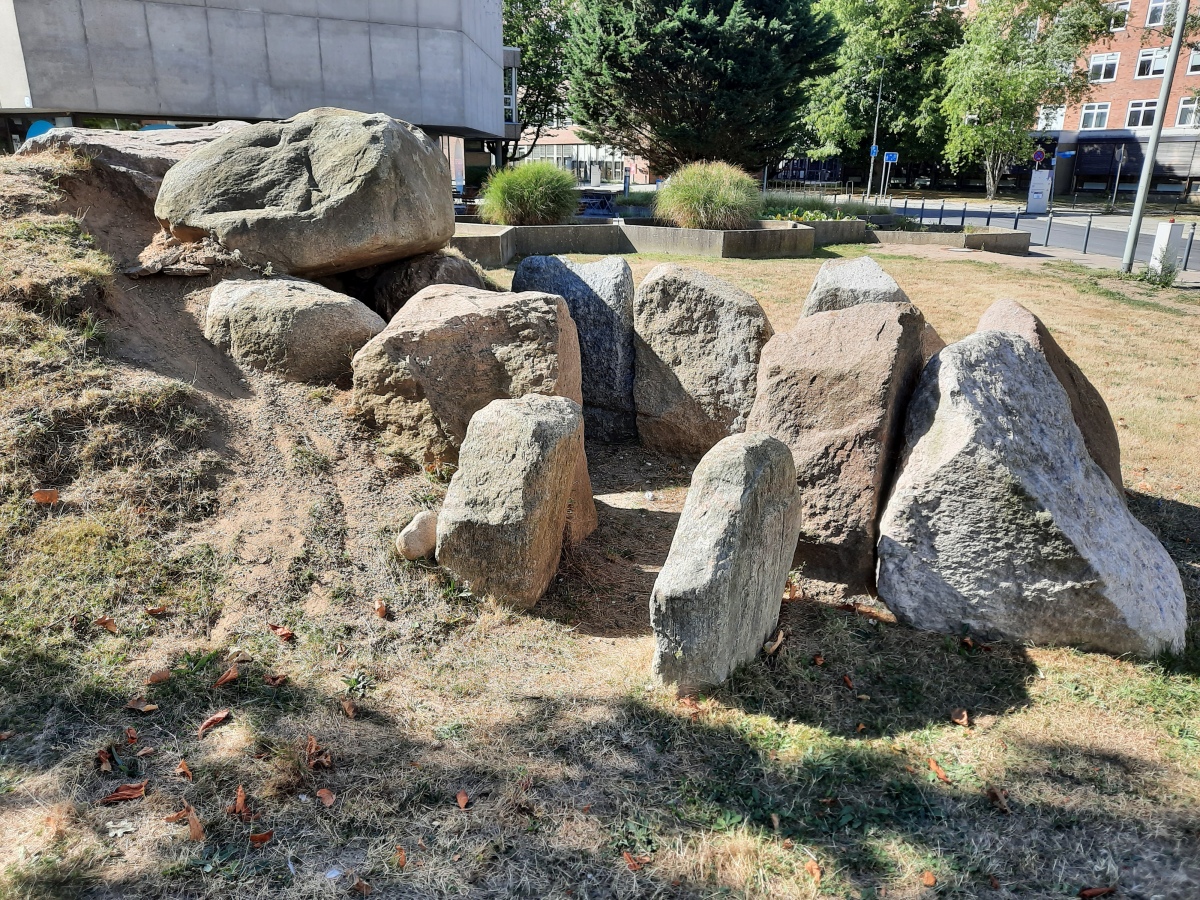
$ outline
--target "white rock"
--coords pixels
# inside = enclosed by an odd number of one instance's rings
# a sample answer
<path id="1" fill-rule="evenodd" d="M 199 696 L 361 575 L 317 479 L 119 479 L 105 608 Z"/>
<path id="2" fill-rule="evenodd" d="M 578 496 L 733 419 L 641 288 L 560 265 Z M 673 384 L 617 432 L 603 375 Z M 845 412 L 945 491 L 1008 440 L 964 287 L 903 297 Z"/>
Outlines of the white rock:
<path id="1" fill-rule="evenodd" d="M 397 554 L 406 560 L 415 560 L 433 556 L 436 545 L 438 515 L 435 511 L 426 510 L 417 514 L 414 518 L 399 534 L 396 541 Z"/>

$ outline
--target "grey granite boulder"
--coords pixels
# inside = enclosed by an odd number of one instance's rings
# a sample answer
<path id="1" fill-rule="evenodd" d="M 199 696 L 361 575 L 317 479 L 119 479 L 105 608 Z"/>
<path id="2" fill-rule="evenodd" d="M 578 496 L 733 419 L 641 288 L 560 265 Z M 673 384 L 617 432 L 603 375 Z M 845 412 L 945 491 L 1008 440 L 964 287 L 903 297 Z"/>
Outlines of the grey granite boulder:
<path id="1" fill-rule="evenodd" d="M 766 345 L 760 362 L 757 395 L 746 430 L 769 434 L 784 442 L 793 454 L 803 506 L 803 522 L 794 563 L 806 577 L 843 584 L 857 592 L 873 592 L 878 521 L 902 446 L 905 411 L 925 361 L 922 356 L 927 323 L 912 304 L 872 303 L 800 318 L 792 332 L 776 334 Z"/>
<path id="2" fill-rule="evenodd" d="M 637 436 L 634 400 L 634 346 L 633 313 L 634 283 L 631 268 L 622 257 L 609 257 L 591 264 L 575 264 L 561 257 L 534 256 L 525 258 L 518 267 L 513 280 L 513 291 L 540 291 L 564 297 L 579 332 L 585 421 L 589 437 L 612 442 L 631 440 Z"/>
<path id="3" fill-rule="evenodd" d="M 359 301 L 310 282 L 286 277 L 261 280 L 221 282 L 212 292 L 206 314 L 205 337 L 242 363 L 296 382 L 331 382 L 350 373 L 352 356 L 384 329 L 383 319 Z"/>
<path id="4" fill-rule="evenodd" d="M 254 265 L 271 264 L 276 272 L 313 276 L 336 274 L 436 250 L 448 243 L 455 228 L 448 162 L 437 144 L 416 127 L 386 116 L 322 107 L 283 121 L 269 121 L 241 128 L 188 155 L 165 175 L 155 207 L 156 218 L 179 240 L 190 243 L 210 235 Z"/>
<path id="5" fill-rule="evenodd" d="M 1001 299 L 994 304 L 983 314 L 976 331 L 998 330 L 1020 335 L 1043 353 L 1070 400 L 1072 414 L 1083 435 L 1088 451 L 1117 487 L 1123 486 L 1120 458 L 1120 447 L 1116 428 L 1104 399 L 1079 368 L 1062 349 L 1039 318 L 1015 300 Z"/>
<path id="6" fill-rule="evenodd" d="M 800 524 L 800 505 L 791 455 L 786 446 L 765 434 L 745 433 L 723 439 L 707 453 L 696 468 L 667 560 L 657 579 L 651 597 L 651 619 L 656 639 L 653 672 L 661 682 L 675 684 L 681 694 L 723 682 L 736 667 L 755 658 L 778 621 L 783 593 Z"/>
<path id="7" fill-rule="evenodd" d="M 729 434 L 743 432 L 754 400 L 759 359 L 763 347 L 774 333 L 761 307 L 749 293 L 704 272 L 664 263 L 650 272 L 635 294 L 634 311 L 636 361 L 634 391 L 639 436 L 645 446 L 666 453 L 700 456 Z"/>
<path id="8" fill-rule="evenodd" d="M 476 265 L 454 250 L 444 249 L 431 253 L 423 254 L 388 265 L 381 270 L 373 280 L 373 306 L 388 322 L 414 296 L 422 290 L 433 285 L 459 285 L 482 290 L 489 289 L 488 281 Z"/>
<path id="9" fill-rule="evenodd" d="M 494 401 L 473 415 L 460 453 L 459 466 L 451 481 L 437 522 L 437 561 L 479 596 L 489 596 L 503 604 L 523 609 L 531 607 L 543 596 L 558 568 L 577 467 L 583 452 L 583 412 L 576 402 L 560 397 L 529 395 L 519 399 Z"/>
<path id="10" fill-rule="evenodd" d="M 909 298 L 892 277 L 885 272 L 873 258 L 866 256 L 855 259 L 828 261 L 822 265 L 806 299 L 801 315 L 807 316 L 822 312 L 846 308 L 865 303 L 908 303 Z"/>
<path id="11" fill-rule="evenodd" d="M 878 595 L 901 620 L 925 630 L 1145 656 L 1184 647 L 1185 600 L 1179 571 L 1161 543 L 1127 511 L 1117 488 L 1090 455 L 1072 415 L 1069 399 L 1043 354 L 1021 336 L 985 330 L 946 348 L 926 367 L 909 408 L 904 461 L 880 525 Z"/>

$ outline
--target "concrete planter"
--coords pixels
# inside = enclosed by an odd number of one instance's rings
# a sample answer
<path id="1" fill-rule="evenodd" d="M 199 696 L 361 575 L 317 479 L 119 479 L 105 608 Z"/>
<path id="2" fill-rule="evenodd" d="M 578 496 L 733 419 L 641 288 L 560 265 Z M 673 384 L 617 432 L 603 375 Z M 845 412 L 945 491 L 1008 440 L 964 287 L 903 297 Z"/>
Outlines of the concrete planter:
<path id="1" fill-rule="evenodd" d="M 815 243 L 815 231 L 807 225 L 788 222 L 757 222 L 747 229 L 725 231 L 681 228 L 664 225 L 654 220 L 625 220 L 622 231 L 635 252 L 706 256 L 722 258 L 789 258 L 811 256 Z"/>
<path id="2" fill-rule="evenodd" d="M 921 232 L 879 230 L 867 233 L 866 242 L 917 245 L 927 245 L 978 250 L 1014 255 L 1028 255 L 1031 235 L 1027 232 L 996 227 L 975 229 L 965 233 L 958 226 L 942 226 L 942 230 Z"/>
<path id="3" fill-rule="evenodd" d="M 802 223 L 814 229 L 815 245 L 820 246 L 832 244 L 855 243 L 862 243 L 866 241 L 867 221 L 860 219 L 833 220 L 814 221 Z"/>

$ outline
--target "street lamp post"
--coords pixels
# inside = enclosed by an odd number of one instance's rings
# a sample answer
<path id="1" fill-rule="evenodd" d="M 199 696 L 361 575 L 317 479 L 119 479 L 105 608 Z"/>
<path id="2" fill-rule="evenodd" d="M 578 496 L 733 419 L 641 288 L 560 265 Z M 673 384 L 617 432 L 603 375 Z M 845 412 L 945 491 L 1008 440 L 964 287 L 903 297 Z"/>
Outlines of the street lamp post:
<path id="1" fill-rule="evenodd" d="M 878 147 L 878 129 L 880 114 L 885 58 L 879 55 L 880 64 L 880 75 L 877 96 L 877 102 L 872 143 L 872 150 L 869 160 L 869 170 L 867 190 L 865 196 L 868 200 L 871 195 L 875 155 Z"/>

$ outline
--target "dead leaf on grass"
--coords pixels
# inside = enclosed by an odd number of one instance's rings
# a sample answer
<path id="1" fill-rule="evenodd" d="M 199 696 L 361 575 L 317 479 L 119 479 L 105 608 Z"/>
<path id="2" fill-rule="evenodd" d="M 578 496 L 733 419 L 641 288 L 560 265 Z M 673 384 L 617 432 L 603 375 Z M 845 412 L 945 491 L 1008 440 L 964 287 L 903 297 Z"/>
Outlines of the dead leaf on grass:
<path id="1" fill-rule="evenodd" d="M 650 857 L 646 855 L 642 855 L 635 857 L 628 851 L 624 851 L 622 855 L 629 870 L 635 872 L 641 870 L 643 866 L 651 861 Z"/>
<path id="2" fill-rule="evenodd" d="M 118 628 L 115 621 L 112 617 L 106 615 L 98 618 L 94 621 L 94 624 L 101 626 L 113 634 L 118 634 Z"/>
<path id="3" fill-rule="evenodd" d="M 969 711 L 963 708 L 954 708 L 949 715 L 952 722 L 965 728 L 969 726 Z"/>
<path id="4" fill-rule="evenodd" d="M 264 683 L 269 686 L 278 688 L 284 685 L 288 679 L 287 674 L 277 674 L 273 675 L 269 674 L 264 674 L 263 679 Z"/>
<path id="5" fill-rule="evenodd" d="M 146 747 L 136 752 L 136 757 L 140 758 L 144 758 L 153 755 L 157 752 L 156 748 L 150 747 Z"/>
<path id="6" fill-rule="evenodd" d="M 295 636 L 293 631 L 285 626 L 268 623 L 268 628 L 283 641 L 286 642 L 293 640 Z"/>
<path id="7" fill-rule="evenodd" d="M 322 788 L 315 793 L 317 797 L 325 807 L 329 808 L 333 806 L 336 801 L 336 795 L 328 789 Z"/>
<path id="8" fill-rule="evenodd" d="M 153 685 L 163 683 L 169 680 L 171 674 L 169 670 L 164 669 L 153 672 L 145 681 L 144 684 L 149 685 Z"/>
<path id="9" fill-rule="evenodd" d="M 237 816 L 244 821 L 249 821 L 251 818 L 246 801 L 246 796 L 244 786 L 239 784 L 235 798 L 235 803 L 225 808 L 228 814 Z"/>
<path id="10" fill-rule="evenodd" d="M 169 608 L 165 605 L 160 606 L 152 607 L 145 607 L 144 610 L 145 614 L 153 617 L 157 617 L 165 615 Z"/>
<path id="11" fill-rule="evenodd" d="M 137 744 L 138 736 L 137 730 L 132 727 L 127 727 L 125 730 L 126 740 L 129 745 Z"/>
<path id="12" fill-rule="evenodd" d="M 357 876 L 355 876 L 355 881 L 352 886 L 351 889 L 363 896 L 369 895 L 372 891 L 372 887 L 366 882 Z"/>
<path id="13" fill-rule="evenodd" d="M 103 805 L 109 805 L 124 801 L 136 799 L 144 797 L 148 780 L 140 783 L 122 785 L 113 792 L 100 800 L 99 803 Z"/>
<path id="14" fill-rule="evenodd" d="M 764 650 L 767 657 L 771 657 L 775 655 L 781 647 L 784 640 L 784 630 L 780 628 L 775 639 L 772 643 L 771 643 L 764 646 Z"/>
<path id="15" fill-rule="evenodd" d="M 157 705 L 150 703 L 145 697 L 136 697 L 128 702 L 124 707 L 144 714 L 153 712 L 159 709 Z"/>
<path id="16" fill-rule="evenodd" d="M 58 490 L 54 489 L 42 489 L 33 491 L 32 496 L 33 501 L 39 505 L 51 505 L 58 502 L 60 495 Z"/>
<path id="17" fill-rule="evenodd" d="M 108 749 L 100 749 L 97 753 L 97 758 L 99 765 L 100 772 L 112 773 L 112 755 Z"/>
<path id="18" fill-rule="evenodd" d="M 825 659 L 821 654 L 817 654 L 812 657 L 812 661 L 813 665 L 819 667 L 825 665 Z"/>
<path id="19" fill-rule="evenodd" d="M 930 769 L 936 776 L 939 780 L 947 784 L 952 782 L 944 770 L 932 756 L 928 760 L 928 764 Z"/>
<path id="20" fill-rule="evenodd" d="M 855 686 L 853 681 L 848 674 L 844 674 L 842 677 L 843 682 L 846 687 L 851 690 L 855 690 Z"/>
<path id="21" fill-rule="evenodd" d="M 205 839 L 205 833 L 202 825 L 198 817 L 193 809 L 189 809 L 187 818 L 189 829 L 189 836 L 192 841 L 203 843 Z"/>
<path id="22" fill-rule="evenodd" d="M 207 718 L 200 726 L 198 730 L 198 738 L 202 738 L 206 732 L 227 720 L 230 714 L 230 709 L 223 709 Z"/>
<path id="23" fill-rule="evenodd" d="M 374 607 L 375 615 L 381 619 L 385 619 L 388 617 L 389 611 L 387 604 L 382 598 L 376 598 L 374 602 Z"/>
<path id="24" fill-rule="evenodd" d="M 333 768 L 331 753 L 330 749 L 320 747 L 314 736 L 309 734 L 305 750 L 307 768 L 314 769 L 320 768 L 329 769 Z"/>
<path id="25" fill-rule="evenodd" d="M 262 847 L 273 839 L 273 830 L 261 833 L 251 833 L 249 836 L 249 841 L 252 846 L 257 847 Z"/>
<path id="26" fill-rule="evenodd" d="M 1009 814 L 1010 810 L 1008 806 L 1005 792 L 990 785 L 985 788 L 986 797 L 996 809 L 1005 814 Z"/>
<path id="27" fill-rule="evenodd" d="M 405 868 L 407 861 L 407 857 L 405 849 L 401 846 L 397 846 L 393 855 L 393 860 L 396 866 L 401 869 Z"/>
<path id="28" fill-rule="evenodd" d="M 9 740 L 17 734 L 13 731 L 5 731 L 0 733 L 0 742 Z"/>
<path id="29" fill-rule="evenodd" d="M 175 813 L 169 815 L 164 818 L 164 822 L 171 824 L 176 824 L 187 819 L 192 810 L 191 805 L 185 801 L 183 809 Z"/>
<path id="30" fill-rule="evenodd" d="M 460 790 L 457 794 L 455 799 L 459 808 L 465 810 L 469 802 L 469 796 L 464 790 Z"/>
<path id="31" fill-rule="evenodd" d="M 1097 898 L 1115 894 L 1117 889 L 1111 886 L 1109 887 L 1102 887 L 1081 889 L 1078 896 L 1082 900 L 1093 900 Z"/>
<path id="32" fill-rule="evenodd" d="M 340 702 L 343 709 L 347 717 L 354 720 L 359 714 L 359 709 L 353 700 L 344 697 Z"/>
<path id="33" fill-rule="evenodd" d="M 813 858 L 806 861 L 804 868 L 807 874 L 813 879 L 816 884 L 820 884 L 822 877 L 822 870 L 819 864 Z"/>
<path id="34" fill-rule="evenodd" d="M 173 774 L 175 774 L 185 778 L 190 781 L 194 781 L 193 774 L 185 759 L 181 759 Z"/>
<path id="35" fill-rule="evenodd" d="M 929 870 L 927 870 L 922 873 L 921 880 L 922 884 L 927 887 L 934 887 L 937 883 L 937 879 L 934 873 Z"/>
<path id="36" fill-rule="evenodd" d="M 999 890 L 1001 885 L 999 880 L 994 874 L 989 877 L 989 884 L 992 890 Z"/>
<path id="37" fill-rule="evenodd" d="M 236 662 L 219 677 L 215 683 L 214 687 L 220 687 L 225 685 L 238 679 L 239 675 L 238 666 Z"/>

